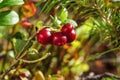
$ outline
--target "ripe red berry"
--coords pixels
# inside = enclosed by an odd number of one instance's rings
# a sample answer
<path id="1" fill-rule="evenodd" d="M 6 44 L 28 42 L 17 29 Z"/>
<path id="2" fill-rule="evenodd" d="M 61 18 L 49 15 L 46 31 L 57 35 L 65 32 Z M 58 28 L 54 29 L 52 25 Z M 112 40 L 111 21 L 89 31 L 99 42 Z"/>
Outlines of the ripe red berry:
<path id="1" fill-rule="evenodd" d="M 46 28 L 45 28 L 41 30 L 37 33 L 37 41 L 42 44 L 49 44 L 51 41 L 52 35 L 50 31 L 50 29 Z"/>
<path id="2" fill-rule="evenodd" d="M 19 75 L 20 77 L 24 77 L 28 78 L 29 76 L 29 74 L 25 73 L 20 73 Z"/>
<path id="3" fill-rule="evenodd" d="M 74 28 L 74 26 L 72 24 L 68 23 L 64 25 L 61 30 L 63 34 L 64 33 L 65 34 L 71 32 Z"/>
<path id="4" fill-rule="evenodd" d="M 55 45 L 59 46 L 63 46 L 67 41 L 67 37 L 60 32 L 57 32 L 53 34 L 52 39 L 52 43 Z"/>
<path id="5" fill-rule="evenodd" d="M 76 35 L 75 30 L 70 31 L 69 33 L 63 34 L 66 35 L 67 39 L 68 44 L 69 43 L 75 40 L 76 39 Z"/>

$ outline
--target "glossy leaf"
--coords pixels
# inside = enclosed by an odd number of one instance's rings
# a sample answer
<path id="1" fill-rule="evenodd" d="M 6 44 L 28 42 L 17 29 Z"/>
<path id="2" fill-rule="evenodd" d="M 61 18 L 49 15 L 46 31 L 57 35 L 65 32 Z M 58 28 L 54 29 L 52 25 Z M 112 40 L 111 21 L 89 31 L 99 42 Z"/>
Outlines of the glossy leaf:
<path id="1" fill-rule="evenodd" d="M 60 17 L 59 17 L 62 22 L 66 20 L 67 20 L 68 14 L 68 12 L 66 8 L 63 8 L 61 12 Z"/>
<path id="2" fill-rule="evenodd" d="M 16 24 L 19 20 L 19 16 L 18 15 L 15 11 L 11 10 L 7 11 L 5 11 L 0 13 L 0 26 L 5 26 L 12 25 Z"/>
<path id="3" fill-rule="evenodd" d="M 3 0 L 0 0 L 0 2 L 1 4 Z"/>
<path id="4" fill-rule="evenodd" d="M 24 1 L 22 0 L 3 0 L 0 4 L 0 8 L 2 8 L 12 6 L 24 4 Z"/>

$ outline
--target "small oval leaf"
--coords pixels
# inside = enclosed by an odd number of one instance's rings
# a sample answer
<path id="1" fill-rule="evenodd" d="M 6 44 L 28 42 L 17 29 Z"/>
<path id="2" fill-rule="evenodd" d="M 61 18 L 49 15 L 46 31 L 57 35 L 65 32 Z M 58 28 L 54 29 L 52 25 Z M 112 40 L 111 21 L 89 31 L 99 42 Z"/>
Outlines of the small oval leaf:
<path id="1" fill-rule="evenodd" d="M 5 26 L 12 25 L 16 24 L 19 20 L 19 16 L 18 15 L 15 11 L 9 10 L 10 11 L 5 11 L 0 13 L 0 26 Z"/>
<path id="2" fill-rule="evenodd" d="M 63 8 L 61 12 L 60 17 L 59 17 L 62 22 L 63 22 L 67 19 L 68 15 L 68 12 L 66 8 Z"/>

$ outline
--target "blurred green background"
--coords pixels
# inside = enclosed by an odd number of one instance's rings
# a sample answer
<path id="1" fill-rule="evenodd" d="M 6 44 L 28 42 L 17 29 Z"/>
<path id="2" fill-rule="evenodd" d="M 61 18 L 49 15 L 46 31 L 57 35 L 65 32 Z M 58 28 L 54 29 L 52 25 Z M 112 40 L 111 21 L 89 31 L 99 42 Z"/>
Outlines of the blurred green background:
<path id="1" fill-rule="evenodd" d="M 3 74 L 5 78 L 0 80 L 58 80 L 112 80 L 120 80 L 115 75 L 120 75 L 120 52 L 119 54 L 120 42 L 120 1 L 110 0 L 23 0 L 17 0 L 19 1 L 11 0 L 0 0 L 0 73 L 3 78 Z M 70 23 L 75 26 L 75 29 L 77 37 L 72 43 L 68 43 L 63 46 L 47 45 L 43 45 L 37 42 L 35 34 L 39 30 L 46 26 L 52 28 L 56 30 L 60 30 L 65 23 Z M 97 79 L 92 79 L 96 75 L 101 75 L 101 73 L 105 75 Z M 27 23 L 21 25 L 24 17 Z M 114 76 L 107 74 L 107 78 L 105 72 L 106 74 L 106 72 L 114 74 Z M 32 2 L 25 7 L 26 2 Z M 91 75 L 91 79 L 86 78 Z M 24 60 L 28 60 L 30 62 L 25 62 Z M 12 64 L 15 64 L 11 67 L 11 66 Z M 39 59 L 43 58 L 43 60 Z M 35 35 L 32 37 L 30 36 Z"/>

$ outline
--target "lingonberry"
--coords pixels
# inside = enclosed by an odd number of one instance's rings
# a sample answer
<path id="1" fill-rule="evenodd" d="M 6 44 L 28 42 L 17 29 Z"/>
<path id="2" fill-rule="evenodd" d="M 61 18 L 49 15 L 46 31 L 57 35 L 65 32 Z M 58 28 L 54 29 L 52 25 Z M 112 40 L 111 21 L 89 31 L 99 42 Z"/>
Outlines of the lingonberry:
<path id="1" fill-rule="evenodd" d="M 24 77 L 28 78 L 29 76 L 29 74 L 25 73 L 20 73 L 19 75 L 20 77 Z"/>
<path id="2" fill-rule="evenodd" d="M 37 33 L 37 41 L 42 44 L 47 44 L 51 43 L 52 35 L 50 31 L 50 29 L 46 28 L 45 28 L 41 30 Z"/>
<path id="3" fill-rule="evenodd" d="M 63 46 L 67 41 L 67 37 L 60 32 L 57 32 L 53 34 L 52 39 L 52 43 L 55 45 L 59 46 Z"/>
<path id="4" fill-rule="evenodd" d="M 76 38 L 76 34 L 74 29 L 68 33 L 63 34 L 67 37 L 67 42 L 69 43 L 75 40 Z"/>
<path id="5" fill-rule="evenodd" d="M 72 24 L 68 23 L 64 25 L 61 30 L 63 34 L 64 33 L 65 34 L 71 32 L 74 28 L 74 26 Z"/>

